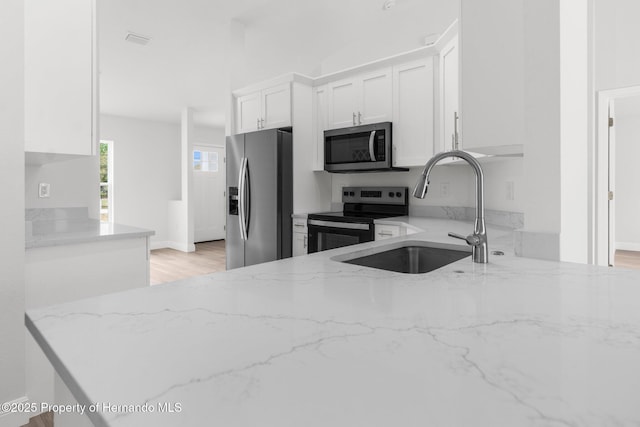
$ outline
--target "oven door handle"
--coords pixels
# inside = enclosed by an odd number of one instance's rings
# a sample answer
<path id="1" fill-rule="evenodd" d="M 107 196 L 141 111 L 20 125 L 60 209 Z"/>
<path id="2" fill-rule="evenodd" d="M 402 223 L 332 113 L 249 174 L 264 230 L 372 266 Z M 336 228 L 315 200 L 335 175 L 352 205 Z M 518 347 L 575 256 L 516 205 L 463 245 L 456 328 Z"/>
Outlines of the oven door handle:
<path id="1" fill-rule="evenodd" d="M 370 157 L 371 161 L 375 162 L 377 161 L 375 156 L 374 147 L 374 141 L 376 130 L 373 130 L 370 135 L 369 140 L 369 149 Z"/>
<path id="2" fill-rule="evenodd" d="M 347 229 L 358 230 L 370 230 L 370 224 L 358 223 L 339 222 L 319 220 L 310 219 L 308 221 L 308 225 L 313 226 L 319 226 L 326 227 Z"/>

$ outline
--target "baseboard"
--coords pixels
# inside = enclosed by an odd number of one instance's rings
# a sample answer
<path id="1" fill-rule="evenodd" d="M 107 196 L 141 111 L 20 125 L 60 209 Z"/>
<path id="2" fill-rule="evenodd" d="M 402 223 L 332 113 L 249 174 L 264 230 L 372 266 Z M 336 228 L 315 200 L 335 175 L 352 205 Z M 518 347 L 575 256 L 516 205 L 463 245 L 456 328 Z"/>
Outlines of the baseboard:
<path id="1" fill-rule="evenodd" d="M 615 246 L 616 250 L 639 251 L 640 251 L 640 243 L 630 242 L 615 242 Z"/>
<path id="2" fill-rule="evenodd" d="M 0 427 L 15 427 L 24 425 L 28 423 L 31 416 L 37 415 L 37 413 L 23 412 L 25 411 L 17 412 L 5 412 L 0 409 Z M 6 402 L 10 404 L 25 405 L 29 405 L 29 400 L 26 396 L 22 396 L 22 397 Z"/>
<path id="3" fill-rule="evenodd" d="M 150 250 L 152 250 L 168 248 L 170 247 L 168 241 L 150 241 Z"/>
<path id="4" fill-rule="evenodd" d="M 192 244 L 178 243 L 179 242 L 166 241 L 167 245 L 166 247 L 180 251 L 185 252 L 194 252 L 196 248 L 195 249 L 195 244 L 191 243 Z"/>

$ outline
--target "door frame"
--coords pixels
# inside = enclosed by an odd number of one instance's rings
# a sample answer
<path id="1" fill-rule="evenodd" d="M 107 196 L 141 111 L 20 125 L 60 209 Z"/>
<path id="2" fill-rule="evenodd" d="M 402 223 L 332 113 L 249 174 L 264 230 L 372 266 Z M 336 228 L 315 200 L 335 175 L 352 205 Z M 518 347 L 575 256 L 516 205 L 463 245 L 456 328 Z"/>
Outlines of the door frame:
<path id="1" fill-rule="evenodd" d="M 609 135 L 609 128 L 610 106 L 615 105 L 615 100 L 636 96 L 640 96 L 640 86 L 625 87 L 598 91 L 597 95 L 596 132 L 597 137 L 596 146 L 596 181 L 594 198 L 596 207 L 595 218 L 595 265 L 614 265 L 613 255 L 615 251 L 615 192 L 613 201 L 608 200 L 608 191 L 613 191 L 615 167 L 615 145 L 610 146 Z"/>

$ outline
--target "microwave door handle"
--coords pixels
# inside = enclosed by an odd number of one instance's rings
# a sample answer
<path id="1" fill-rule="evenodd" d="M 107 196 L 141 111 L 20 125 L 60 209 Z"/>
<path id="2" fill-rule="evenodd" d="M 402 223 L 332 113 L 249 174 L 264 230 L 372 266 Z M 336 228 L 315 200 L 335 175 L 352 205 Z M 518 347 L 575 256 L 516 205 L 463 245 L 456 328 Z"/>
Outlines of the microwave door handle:
<path id="1" fill-rule="evenodd" d="M 373 130 L 370 135 L 369 142 L 369 150 L 371 161 L 375 162 L 377 161 L 375 157 L 374 148 L 374 142 L 376 130 Z"/>

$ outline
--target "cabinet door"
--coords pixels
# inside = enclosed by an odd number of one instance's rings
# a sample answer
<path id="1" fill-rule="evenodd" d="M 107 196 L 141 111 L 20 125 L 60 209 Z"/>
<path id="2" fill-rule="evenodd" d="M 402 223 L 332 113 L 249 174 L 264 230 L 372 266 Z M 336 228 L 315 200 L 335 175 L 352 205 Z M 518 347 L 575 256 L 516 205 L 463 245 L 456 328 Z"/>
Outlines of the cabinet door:
<path id="1" fill-rule="evenodd" d="M 457 123 L 457 117 L 459 113 L 459 78 L 458 74 L 459 66 L 459 59 L 458 40 L 455 36 L 443 49 L 440 54 L 440 115 L 440 131 L 441 129 L 440 141 L 437 145 L 437 151 L 441 151 L 459 148 L 461 147 L 456 147 Z"/>
<path id="2" fill-rule="evenodd" d="M 239 97 L 236 100 L 236 133 L 244 133 L 258 130 L 260 127 L 260 112 L 261 102 L 260 92 L 256 92 L 251 94 Z"/>
<path id="3" fill-rule="evenodd" d="M 393 70 L 393 163 L 397 166 L 423 166 L 433 154 L 434 134 L 434 86 L 433 57 L 397 66 Z"/>
<path id="4" fill-rule="evenodd" d="M 350 79 L 329 83 L 327 96 L 328 100 L 327 117 L 327 129 L 335 129 L 353 126 L 357 124 L 357 97 L 358 87 L 357 80 Z"/>
<path id="5" fill-rule="evenodd" d="M 25 0 L 25 151 L 67 154 L 90 155 L 96 153 L 97 93 L 94 43 L 95 39 L 95 0 Z"/>
<path id="6" fill-rule="evenodd" d="M 525 2 L 506 0 L 460 0 L 460 21 L 461 27 L 459 39 L 460 58 L 461 120 L 461 141 L 463 149 L 488 154 L 509 154 L 522 153 L 524 142 L 527 134 L 525 118 L 529 106 L 525 100 L 525 88 L 527 78 L 540 78 L 530 66 L 525 67 L 525 39 L 521 37 L 510 37 L 505 35 L 522 34 L 522 18 Z M 493 55 L 489 61 L 487 47 L 495 44 L 496 40 L 500 40 L 500 55 Z"/>
<path id="7" fill-rule="evenodd" d="M 293 235 L 292 256 L 298 256 L 307 254 L 307 233 L 301 233 L 293 232 L 292 235 Z"/>
<path id="8" fill-rule="evenodd" d="M 289 82 L 281 85 L 267 89 L 262 91 L 261 102 L 262 119 L 261 129 L 284 127 L 291 125 L 291 91 Z"/>
<path id="9" fill-rule="evenodd" d="M 381 70 L 361 76 L 359 84 L 360 88 L 358 92 L 359 100 L 356 120 L 358 124 L 369 124 L 388 121 L 392 121 L 392 72 L 391 68 L 386 68 Z"/>
<path id="10" fill-rule="evenodd" d="M 327 127 L 327 85 L 314 88 L 313 97 L 313 123 L 315 143 L 315 148 L 313 168 L 314 171 L 320 171 L 324 170 L 324 132 Z"/>

